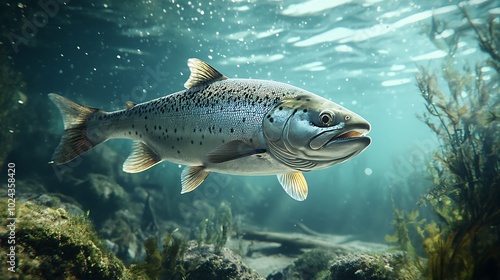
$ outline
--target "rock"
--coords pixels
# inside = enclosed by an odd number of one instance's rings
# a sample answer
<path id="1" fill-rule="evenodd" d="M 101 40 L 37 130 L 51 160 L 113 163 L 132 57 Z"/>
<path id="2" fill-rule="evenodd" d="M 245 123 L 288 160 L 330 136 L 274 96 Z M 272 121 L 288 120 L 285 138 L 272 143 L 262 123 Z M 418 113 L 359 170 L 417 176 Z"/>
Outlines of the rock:
<path id="1" fill-rule="evenodd" d="M 34 201 L 41 205 L 56 209 L 61 208 L 65 209 L 69 214 L 74 215 L 78 215 L 82 216 L 86 213 L 82 209 L 80 204 L 75 200 L 70 197 L 65 196 L 61 194 L 42 194 L 32 201 Z"/>
<path id="2" fill-rule="evenodd" d="M 331 251 L 323 249 L 315 249 L 301 255 L 298 259 L 294 261 L 293 270 L 293 275 L 296 276 L 295 279 L 320 279 L 319 275 L 326 275 L 328 271 L 329 261 L 336 255 Z M 288 277 L 286 279 L 292 279 L 294 278 Z"/>
<path id="3" fill-rule="evenodd" d="M 293 264 L 288 266 L 281 271 L 274 272 L 268 275 L 266 279 L 269 280 L 290 280 L 313 279 L 324 279 L 329 273 L 329 264 L 331 260 L 336 254 L 333 250 L 321 249 L 313 249 L 303 254 L 293 262 Z"/>
<path id="4" fill-rule="evenodd" d="M 17 218 L 15 232 L 15 241 L 16 275 L 6 271 L 7 265 L 2 265 L 0 275 L 21 276 L 25 279 L 134 279 L 119 259 L 107 250 L 102 240 L 100 240 L 91 223 L 84 216 L 71 216 L 62 208 L 57 209 L 49 208 L 30 202 L 17 202 L 16 206 Z M 4 222 L 8 218 L 6 204 L 2 203 L 0 207 L 0 217 Z M 0 262 L 6 264 L 7 246 L 0 246 Z M 0 237 L 3 243 L 11 233 L 4 226 L 0 232 Z"/>
<path id="5" fill-rule="evenodd" d="M 226 248 L 222 248 L 218 254 L 215 253 L 214 245 L 206 245 L 198 246 L 196 242 L 190 241 L 187 246 L 183 261 L 185 269 L 189 267 L 187 279 L 198 280 L 203 280 L 242 279 L 265 279 L 241 262 L 241 258 L 233 253 L 232 251 Z"/>
<path id="6" fill-rule="evenodd" d="M 137 226 L 135 230 L 131 227 L 130 220 L 125 216 L 126 212 L 122 210 L 115 213 L 108 219 L 104 222 L 100 232 L 107 242 L 113 244 L 113 246 L 108 247 L 122 260 L 127 264 L 129 264 L 140 259 L 143 255 L 143 247 L 144 239 L 138 237 L 142 236 L 140 228 Z"/>
<path id="7" fill-rule="evenodd" d="M 417 279 L 420 277 L 414 277 L 419 274 L 417 269 L 405 267 L 405 269 L 400 269 L 403 262 L 402 261 L 403 256 L 399 253 L 376 253 L 361 253 L 342 255 L 335 258 L 330 268 L 330 275 L 325 279 L 346 280 L 385 280 L 408 279 Z M 409 271 L 412 275 L 407 275 Z"/>
<path id="8" fill-rule="evenodd" d="M 63 190 L 66 195 L 77 198 L 85 211 L 90 209 L 90 213 L 93 220 L 99 225 L 108 218 L 115 212 L 129 204 L 129 196 L 122 187 L 111 178 L 100 174 L 89 174 L 85 180 L 73 183 L 67 183 L 65 189 Z"/>

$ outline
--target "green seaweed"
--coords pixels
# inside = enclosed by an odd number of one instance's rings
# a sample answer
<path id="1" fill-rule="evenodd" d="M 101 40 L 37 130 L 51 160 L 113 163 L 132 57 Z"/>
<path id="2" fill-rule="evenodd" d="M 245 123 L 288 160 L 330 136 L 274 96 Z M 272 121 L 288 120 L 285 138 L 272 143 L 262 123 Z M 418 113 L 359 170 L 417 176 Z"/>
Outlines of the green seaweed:
<path id="1" fill-rule="evenodd" d="M 120 260 L 110 252 L 97 234 L 91 222 L 84 216 L 74 216 L 67 213 L 63 208 L 55 209 L 49 208 L 30 202 L 16 202 L 17 219 L 15 232 L 16 238 L 15 250 L 16 254 L 16 273 L 5 272 L 6 266 L 2 266 L 2 275 L 9 275 L 15 279 L 60 279 L 63 275 L 67 279 L 137 279 L 127 269 Z M 3 200 L 0 204 L 0 218 L 4 221 L 7 217 L 6 204 Z M 1 246 L 0 260 L 5 264 L 6 246 Z M 3 243 L 7 238 L 7 232 L 1 231 L 0 236 Z"/>
<path id="2" fill-rule="evenodd" d="M 138 275 L 145 275 L 149 279 L 186 279 L 187 275 L 187 271 L 182 262 L 187 243 L 185 239 L 181 237 L 174 236 L 175 230 L 174 232 L 166 234 L 161 252 L 159 249 L 157 237 L 149 237 L 145 242 L 146 257 L 144 262 L 137 264 L 131 266 L 131 271 Z"/>
<path id="3" fill-rule="evenodd" d="M 456 69 L 456 60 L 452 55 L 448 56 L 443 65 L 442 78 L 446 81 L 447 91 L 442 90 L 438 82 L 438 76 L 423 67 L 416 76 L 417 84 L 425 103 L 426 112 L 419 117 L 438 138 L 440 145 L 429 168 L 433 181 L 433 187 L 422 199 L 419 204 L 429 204 L 439 220 L 419 223 L 414 215 L 404 217 L 403 213 L 395 210 L 396 233 L 390 236 L 387 241 L 398 243 L 399 247 L 413 257 L 406 262 L 421 263 L 409 236 L 409 230 L 416 231 L 422 240 L 423 251 L 428 260 L 424 266 L 420 266 L 423 276 L 428 279 L 498 279 L 500 268 L 500 236 L 498 232 L 500 221 L 500 125 L 500 87 L 499 83 L 500 57 L 500 30 L 494 20 L 489 20 L 486 26 L 475 26 L 465 10 L 465 15 L 478 38 L 480 48 L 489 55 L 488 59 L 472 68 L 467 65 L 461 70 Z M 486 75 L 483 69 L 488 66 L 495 70 L 493 74 Z"/>
<path id="4" fill-rule="evenodd" d="M 198 245 L 199 247 L 203 244 L 215 244 L 215 252 L 220 252 L 226 243 L 233 229 L 232 224 L 233 220 L 232 213 L 231 209 L 228 203 L 221 203 L 217 211 L 209 211 L 208 217 L 205 218 L 201 221 L 196 229 L 196 233 Z"/>
<path id="5" fill-rule="evenodd" d="M 410 230 L 421 232 L 422 226 L 427 221 L 424 218 L 419 220 L 418 218 L 420 214 L 418 210 L 407 213 L 403 210 L 398 210 L 392 197 L 391 198 L 395 218 L 393 223 L 396 228 L 395 232 L 391 235 L 386 235 L 385 238 L 386 242 L 391 243 L 396 243 L 402 252 L 402 258 L 401 262 L 403 266 L 409 264 L 416 266 L 419 270 L 423 270 L 423 265 L 418 252 L 413 244 L 415 239 L 411 235 Z"/>

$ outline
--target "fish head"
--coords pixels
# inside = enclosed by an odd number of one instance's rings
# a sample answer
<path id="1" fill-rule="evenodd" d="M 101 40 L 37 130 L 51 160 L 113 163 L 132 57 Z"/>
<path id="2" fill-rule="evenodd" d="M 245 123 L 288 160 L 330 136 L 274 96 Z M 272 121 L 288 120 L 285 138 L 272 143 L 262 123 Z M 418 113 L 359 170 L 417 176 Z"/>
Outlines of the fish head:
<path id="1" fill-rule="evenodd" d="M 347 160 L 357 155 L 367 148 L 371 142 L 370 137 L 365 136 L 370 130 L 370 125 L 364 118 L 340 105 L 319 96 L 306 94 L 283 100 L 269 111 L 263 119 L 263 130 L 268 146 L 269 152 L 286 165 L 296 170 L 305 171 L 324 168 Z"/>

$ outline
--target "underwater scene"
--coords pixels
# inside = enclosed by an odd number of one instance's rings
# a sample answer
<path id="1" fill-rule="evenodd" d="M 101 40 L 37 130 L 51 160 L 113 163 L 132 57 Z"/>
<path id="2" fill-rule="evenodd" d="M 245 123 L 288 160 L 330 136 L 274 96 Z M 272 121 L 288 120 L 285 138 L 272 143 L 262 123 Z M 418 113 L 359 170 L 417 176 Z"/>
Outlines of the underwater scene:
<path id="1" fill-rule="evenodd" d="M 1 279 L 500 279 L 500 2 L 495 0 L 446 1 L 318 0 L 193 0 L 91 1 L 71 0 L 4 1 L 0 5 L 0 169 L 0 241 Z"/>

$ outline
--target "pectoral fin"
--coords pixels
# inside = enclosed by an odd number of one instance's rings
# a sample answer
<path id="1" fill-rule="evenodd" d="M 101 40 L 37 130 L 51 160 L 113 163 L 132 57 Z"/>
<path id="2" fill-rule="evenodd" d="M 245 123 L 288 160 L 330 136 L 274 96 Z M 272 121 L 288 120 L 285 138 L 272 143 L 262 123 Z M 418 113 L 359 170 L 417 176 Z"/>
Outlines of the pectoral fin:
<path id="1" fill-rule="evenodd" d="M 135 173 L 143 171 L 157 164 L 162 161 L 160 157 L 144 143 L 140 141 L 134 141 L 133 144 L 131 153 L 124 163 L 123 166 L 123 171 L 129 173 Z"/>
<path id="2" fill-rule="evenodd" d="M 204 166 L 188 166 L 182 171 L 181 176 L 181 181 L 182 187 L 181 194 L 182 194 L 193 191 L 195 189 L 203 182 L 210 173 L 209 171 L 206 171 Z"/>
<path id="3" fill-rule="evenodd" d="M 220 163 L 252 155 L 261 153 L 265 153 L 267 151 L 264 149 L 257 149 L 240 140 L 235 140 L 224 144 L 220 146 L 206 155 L 205 160 L 210 163 Z"/>
<path id="4" fill-rule="evenodd" d="M 279 181 L 286 193 L 294 199 L 298 201 L 302 201 L 306 199 L 308 192 L 308 188 L 306 180 L 301 172 L 291 172 L 293 173 L 279 174 L 277 176 Z"/>

